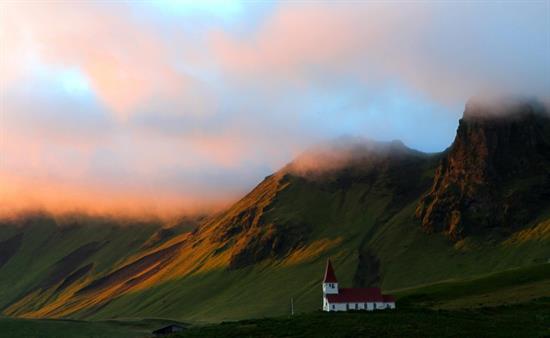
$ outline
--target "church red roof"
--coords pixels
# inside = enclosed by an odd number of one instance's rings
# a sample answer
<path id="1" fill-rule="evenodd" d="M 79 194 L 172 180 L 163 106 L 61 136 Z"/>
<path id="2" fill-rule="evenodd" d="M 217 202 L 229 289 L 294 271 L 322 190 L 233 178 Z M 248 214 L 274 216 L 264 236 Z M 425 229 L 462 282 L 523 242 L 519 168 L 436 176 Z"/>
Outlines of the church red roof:
<path id="1" fill-rule="evenodd" d="M 395 297 L 391 295 L 383 295 L 383 298 L 384 302 L 388 303 L 393 302 L 395 302 Z"/>
<path id="2" fill-rule="evenodd" d="M 337 279 L 332 266 L 330 259 L 327 260 L 327 261 L 323 283 L 337 283 Z"/>
<path id="3" fill-rule="evenodd" d="M 352 303 L 375 302 L 384 302 L 386 296 L 382 296 L 380 288 L 340 288 L 338 294 L 327 294 L 326 297 L 330 303 Z"/>

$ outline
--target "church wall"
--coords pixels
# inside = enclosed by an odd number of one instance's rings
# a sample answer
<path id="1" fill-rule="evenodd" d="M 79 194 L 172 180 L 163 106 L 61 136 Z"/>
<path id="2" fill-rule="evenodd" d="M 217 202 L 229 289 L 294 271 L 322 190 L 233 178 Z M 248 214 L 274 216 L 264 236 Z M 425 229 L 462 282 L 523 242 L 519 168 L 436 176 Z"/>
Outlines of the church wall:
<path id="1" fill-rule="evenodd" d="M 329 311 L 333 312 L 334 311 L 347 311 L 347 304 L 345 303 L 330 303 L 329 306 Z"/>

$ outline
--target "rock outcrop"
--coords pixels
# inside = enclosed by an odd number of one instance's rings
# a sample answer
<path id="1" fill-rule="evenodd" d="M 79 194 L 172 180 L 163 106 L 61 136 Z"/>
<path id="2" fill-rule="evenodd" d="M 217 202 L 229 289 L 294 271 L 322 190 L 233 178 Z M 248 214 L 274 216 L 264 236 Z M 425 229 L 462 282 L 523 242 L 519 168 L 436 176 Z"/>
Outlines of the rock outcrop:
<path id="1" fill-rule="evenodd" d="M 516 102 L 498 106 L 473 102 L 469 102 L 459 125 L 456 137 L 452 145 L 445 153 L 436 172 L 431 190 L 422 197 L 415 214 L 421 221 L 423 229 L 428 232 L 443 232 L 453 240 L 458 240 L 468 235 L 496 228 L 506 230 L 523 224 L 536 216 L 537 206 L 541 201 L 550 199 L 550 118 L 545 111 L 531 103 Z"/>

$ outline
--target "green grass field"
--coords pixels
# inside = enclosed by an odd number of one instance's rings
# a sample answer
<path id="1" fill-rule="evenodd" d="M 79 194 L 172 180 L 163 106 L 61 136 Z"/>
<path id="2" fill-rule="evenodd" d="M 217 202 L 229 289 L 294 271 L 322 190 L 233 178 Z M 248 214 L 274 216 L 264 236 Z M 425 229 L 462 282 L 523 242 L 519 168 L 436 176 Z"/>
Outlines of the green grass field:
<path id="1" fill-rule="evenodd" d="M 402 306 L 424 306 L 433 308 L 450 309 L 472 308 L 503 305 L 527 302 L 537 298 L 550 297 L 550 263 L 523 268 L 513 269 L 480 277 L 456 281 L 448 281 L 405 290 L 399 290 L 394 293 L 398 298 Z"/>
<path id="2" fill-rule="evenodd" d="M 550 335 L 550 299 L 544 299 L 520 305 L 506 306 L 468 310 L 446 310 L 408 309 L 385 312 L 325 313 L 319 312 L 287 317 L 239 321 L 199 327 L 192 327 L 176 337 L 240 337 L 335 337 L 499 337 L 544 337 Z"/>
<path id="3" fill-rule="evenodd" d="M 13 338 L 86 338 L 94 337 L 97 338 L 127 338 L 150 337 L 152 331 L 174 322 L 160 319 L 128 320 L 92 321 L 41 319 L 25 319 L 0 317 L 0 337 Z"/>

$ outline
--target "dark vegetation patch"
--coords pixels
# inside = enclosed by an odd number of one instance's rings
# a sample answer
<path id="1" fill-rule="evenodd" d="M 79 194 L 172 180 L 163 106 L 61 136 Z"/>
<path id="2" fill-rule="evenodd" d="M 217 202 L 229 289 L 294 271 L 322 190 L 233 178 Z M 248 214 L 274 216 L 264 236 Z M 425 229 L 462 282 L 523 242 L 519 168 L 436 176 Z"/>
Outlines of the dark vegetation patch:
<path id="1" fill-rule="evenodd" d="M 72 284 L 88 274 L 94 266 L 93 262 L 88 264 L 80 268 L 65 278 L 62 283 L 58 287 L 55 292 L 61 292 Z"/>
<path id="2" fill-rule="evenodd" d="M 13 255 L 17 252 L 21 245 L 23 237 L 23 233 L 21 232 L 6 240 L 0 242 L 0 268 L 8 262 Z"/>
<path id="3" fill-rule="evenodd" d="M 427 158 L 413 158 L 403 159 L 393 165 L 388 167 L 382 179 L 379 181 L 382 186 L 382 190 L 387 190 L 392 192 L 391 196 L 392 198 L 387 209 L 377 221 L 382 223 L 387 221 L 407 205 L 416 200 L 432 185 L 432 178 L 425 173 L 434 173 L 437 163 L 438 156 Z"/>
<path id="4" fill-rule="evenodd" d="M 50 273 L 41 281 L 37 288 L 45 290 L 63 281 L 79 267 L 83 263 L 88 259 L 102 247 L 102 244 L 98 242 L 90 242 L 76 249 L 55 263 L 52 268 Z"/>
<path id="5" fill-rule="evenodd" d="M 284 257 L 294 250 L 306 243 L 311 227 L 307 223 L 288 222 L 283 223 L 269 224 L 247 234 L 246 244 L 230 258 L 229 269 L 235 269 L 245 267 L 256 263 L 268 258 L 272 258 L 279 259 Z"/>
<path id="6" fill-rule="evenodd" d="M 369 249 L 359 250 L 359 259 L 358 266 L 356 272 L 354 276 L 354 286 L 359 287 L 379 287 L 381 282 L 380 271 L 381 264 L 379 258 L 375 255 L 373 251 Z"/>
<path id="7" fill-rule="evenodd" d="M 159 272 L 170 263 L 175 256 L 168 256 L 162 260 L 157 263 L 154 267 L 150 269 L 146 272 L 125 282 L 118 290 L 119 292 L 123 292 L 130 288 L 143 282 L 150 278 Z"/>
<path id="8" fill-rule="evenodd" d="M 146 272 L 141 274 L 138 276 L 131 278 L 132 275 L 128 274 L 124 277 L 122 271 L 115 276 L 109 277 L 109 280 L 104 282 L 99 288 L 90 289 L 83 292 L 90 292 L 99 291 L 110 286 L 120 284 L 110 298 L 96 305 L 84 309 L 80 314 L 85 317 L 92 316 L 108 306 L 120 295 L 132 287 L 145 281 L 153 276 L 164 268 L 176 256 L 168 256 L 161 260 L 153 267 Z M 95 281 L 83 289 L 76 293 L 80 293 L 94 283 Z M 129 273 L 129 270 L 125 270 L 125 273 Z M 145 270 L 147 267 L 143 266 Z"/>
<path id="9" fill-rule="evenodd" d="M 142 249 L 149 249 L 159 245 L 165 242 L 176 235 L 177 235 L 177 232 L 172 228 L 162 228 L 155 232 L 152 237 L 143 244 Z"/>
<path id="10" fill-rule="evenodd" d="M 215 231 L 210 236 L 211 239 L 221 243 L 243 235 L 250 231 L 254 231 L 268 224 L 265 218 L 265 213 L 269 211 L 270 207 L 276 200 L 276 196 L 285 184 L 285 179 L 275 175 L 267 177 L 254 189 L 227 211 L 212 219 L 199 228 L 199 232 L 202 230 L 215 228 Z"/>
<path id="11" fill-rule="evenodd" d="M 227 241 L 222 245 L 216 248 L 212 253 L 213 256 L 216 256 L 224 252 L 231 247 L 234 243 L 234 241 L 230 240 L 231 241 Z"/>
<path id="12" fill-rule="evenodd" d="M 158 246 L 179 235 L 185 233 L 193 233 L 198 230 L 199 225 L 207 219 L 207 215 L 198 215 L 200 216 L 186 217 L 182 217 L 172 222 L 165 224 L 165 227 L 159 229 L 143 244 L 142 249 L 149 249 Z"/>
<path id="13" fill-rule="evenodd" d="M 78 291 L 77 294 L 81 294 L 97 292 L 132 279 L 136 275 L 157 264 L 168 261 L 175 257 L 183 244 L 183 241 L 161 250 L 156 251 L 120 268 L 109 274 L 93 281 L 88 285 Z"/>

